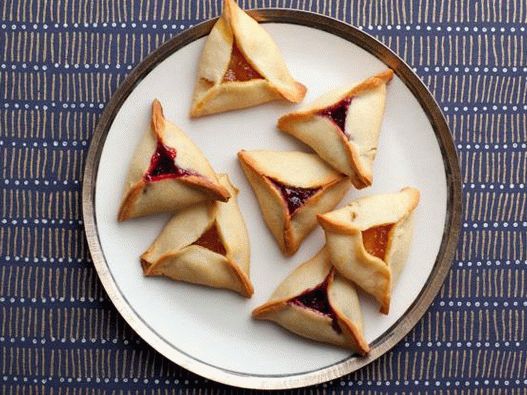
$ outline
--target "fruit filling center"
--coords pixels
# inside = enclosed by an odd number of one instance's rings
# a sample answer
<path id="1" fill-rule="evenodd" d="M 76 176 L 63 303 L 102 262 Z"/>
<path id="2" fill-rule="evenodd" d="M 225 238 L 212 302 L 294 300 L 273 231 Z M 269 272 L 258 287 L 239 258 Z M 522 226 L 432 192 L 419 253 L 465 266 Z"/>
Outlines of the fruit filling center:
<path id="1" fill-rule="evenodd" d="M 337 316 L 329 301 L 328 294 L 329 279 L 331 275 L 331 271 L 322 283 L 311 289 L 306 290 L 301 294 L 289 300 L 290 304 L 296 305 L 313 310 L 332 319 L 332 326 L 335 331 L 340 334 L 342 331 L 338 323 Z"/>
<path id="2" fill-rule="evenodd" d="M 223 82 L 239 81 L 243 82 L 248 81 L 255 79 L 261 79 L 263 78 L 249 63 L 243 55 L 235 43 L 233 45 L 230 61 L 227 70 L 224 75 Z"/>
<path id="3" fill-rule="evenodd" d="M 273 184 L 280 192 L 283 198 L 287 203 L 290 216 L 293 215 L 296 210 L 300 207 L 305 204 L 305 202 L 321 189 L 320 187 L 316 188 L 310 188 L 294 187 L 285 185 L 273 179 L 269 178 Z"/>
<path id="4" fill-rule="evenodd" d="M 388 242 L 389 234 L 394 224 L 387 224 L 373 227 L 361 232 L 362 234 L 363 243 L 365 248 L 368 253 L 377 257 L 383 260 L 385 260 L 386 251 Z"/>
<path id="5" fill-rule="evenodd" d="M 210 250 L 218 254 L 225 256 L 226 254 L 226 250 L 222 242 L 218 231 L 216 222 L 201 235 L 192 245 L 198 245 L 205 248 Z"/>
<path id="6" fill-rule="evenodd" d="M 319 115 L 324 116 L 328 118 L 339 127 L 340 131 L 349 137 L 345 130 L 346 117 L 348 112 L 349 106 L 352 100 L 352 97 L 347 97 L 337 103 L 318 112 Z"/>
<path id="7" fill-rule="evenodd" d="M 144 177 L 146 181 L 151 182 L 169 178 L 177 178 L 193 174 L 189 171 L 181 168 L 175 164 L 176 150 L 165 145 L 158 141 L 156 149 L 150 160 L 150 165 Z"/>

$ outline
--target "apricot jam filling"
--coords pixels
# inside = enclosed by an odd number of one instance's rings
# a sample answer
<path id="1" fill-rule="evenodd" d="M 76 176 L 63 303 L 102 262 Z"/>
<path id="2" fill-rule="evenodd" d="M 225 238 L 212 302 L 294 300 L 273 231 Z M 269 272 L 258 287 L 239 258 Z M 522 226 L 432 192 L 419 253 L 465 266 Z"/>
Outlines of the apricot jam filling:
<path id="1" fill-rule="evenodd" d="M 218 231 L 216 221 L 215 223 L 201 235 L 199 239 L 194 242 L 193 245 L 198 245 L 205 248 L 210 250 L 218 254 L 225 256 L 226 254 L 226 250 L 222 242 Z"/>
<path id="2" fill-rule="evenodd" d="M 223 77 L 223 82 L 241 81 L 242 82 L 249 81 L 255 79 L 261 79 L 263 78 L 249 63 L 243 55 L 235 43 L 233 45 L 230 61 L 226 72 Z"/>
<path id="3" fill-rule="evenodd" d="M 386 251 L 390 232 L 394 224 L 387 224 L 385 225 L 381 225 L 370 228 L 362 232 L 362 236 L 363 242 L 365 248 L 368 253 L 381 259 L 385 260 Z"/>

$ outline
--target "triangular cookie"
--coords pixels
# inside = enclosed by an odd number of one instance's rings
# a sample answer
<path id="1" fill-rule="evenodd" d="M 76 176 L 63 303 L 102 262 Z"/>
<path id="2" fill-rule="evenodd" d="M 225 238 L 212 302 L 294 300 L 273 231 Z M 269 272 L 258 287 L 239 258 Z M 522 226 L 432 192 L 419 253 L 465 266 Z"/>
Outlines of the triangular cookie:
<path id="1" fill-rule="evenodd" d="M 350 176 L 352 182 L 356 188 L 360 189 L 371 185 L 373 177 L 372 170 L 372 165 L 376 155 L 378 140 L 384 112 L 386 93 L 386 84 L 393 78 L 393 71 L 389 69 L 349 88 L 338 89 L 325 94 L 303 109 L 282 116 L 278 122 L 278 128 L 307 144 L 326 161 L 339 171 Z"/>
<path id="2" fill-rule="evenodd" d="M 250 249 L 247 231 L 236 198 L 238 191 L 231 183 L 227 175 L 218 175 L 221 185 L 231 193 L 231 199 L 226 203 L 217 202 L 209 203 L 203 203 L 191 207 L 178 213 L 169 221 L 155 241 L 140 258 L 145 276 L 164 276 L 177 280 L 220 288 L 230 289 L 249 298 L 253 293 L 253 287 L 249 278 Z"/>
<path id="3" fill-rule="evenodd" d="M 319 221 L 326 234 L 326 245 L 331 257 L 332 263 L 340 273 L 375 298 L 381 305 L 380 311 L 387 315 L 389 311 L 392 285 L 407 259 L 413 231 L 412 214 L 418 203 L 420 194 L 416 188 L 404 188 L 398 193 L 378 195 L 362 198 L 352 202 L 346 207 L 319 216 Z"/>
<path id="4" fill-rule="evenodd" d="M 343 197 L 351 185 L 347 177 L 331 168 L 316 155 L 302 152 L 250 151 L 239 151 L 238 156 L 243 169 L 257 197 L 265 222 L 276 239 L 282 252 L 287 255 L 292 255 L 299 247 L 302 241 L 313 229 L 317 224 L 316 215 L 333 209 Z"/>
<path id="5" fill-rule="evenodd" d="M 120 221 L 132 218 L 164 212 L 172 212 L 196 203 L 214 200 L 227 201 L 230 196 L 228 191 L 219 184 L 214 171 L 201 151 L 185 134 L 182 130 L 164 118 L 162 107 L 158 100 L 154 100 L 152 107 L 152 115 L 151 128 L 145 135 L 135 152 L 128 173 L 125 192 L 118 216 Z"/>
<path id="6" fill-rule="evenodd" d="M 357 294 L 352 284 L 336 272 L 330 262 L 328 252 L 323 248 L 312 258 L 295 269 L 276 289 L 268 302 L 253 311 L 253 317 L 257 319 L 270 320 L 299 335 L 314 340 L 332 344 L 350 349 L 364 356 L 370 349 L 363 335 L 362 322 L 362 315 Z"/>
<path id="7" fill-rule="evenodd" d="M 306 88 L 292 78 L 278 48 L 269 34 L 252 18 L 241 9 L 234 0 L 224 0 L 224 12 L 209 34 L 201 56 L 190 116 L 197 117 L 209 114 L 250 107 L 273 100 L 281 99 L 296 103 L 301 101 L 305 95 Z"/>

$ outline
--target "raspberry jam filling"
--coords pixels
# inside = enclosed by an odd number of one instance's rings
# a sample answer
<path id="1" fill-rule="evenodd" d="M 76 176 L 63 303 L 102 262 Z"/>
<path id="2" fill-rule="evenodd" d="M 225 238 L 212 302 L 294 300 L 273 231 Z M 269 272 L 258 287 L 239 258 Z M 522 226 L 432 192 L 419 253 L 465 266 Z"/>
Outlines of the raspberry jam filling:
<path id="1" fill-rule="evenodd" d="M 318 112 L 318 115 L 324 116 L 328 118 L 339 127 L 340 130 L 347 136 L 345 129 L 345 125 L 346 117 L 348 112 L 349 106 L 352 100 L 352 97 L 347 97 L 332 106 L 326 108 Z"/>
<path id="2" fill-rule="evenodd" d="M 233 45 L 230 61 L 226 72 L 223 78 L 223 82 L 238 81 L 244 82 L 255 79 L 262 79 L 262 76 L 250 65 L 234 42 Z"/>
<path id="3" fill-rule="evenodd" d="M 323 282 L 315 287 L 307 290 L 298 296 L 289 300 L 288 303 L 310 309 L 330 318 L 332 321 L 332 328 L 339 334 L 343 332 L 338 324 L 337 316 L 329 301 L 328 292 L 329 278 L 332 272 L 330 272 Z"/>
<path id="4" fill-rule="evenodd" d="M 216 222 L 201 235 L 199 239 L 194 242 L 193 245 L 198 245 L 205 248 L 210 250 L 218 254 L 225 256 L 226 254 L 226 250 L 222 242 L 221 242 Z"/>
<path id="5" fill-rule="evenodd" d="M 175 164 L 176 150 L 165 145 L 158 141 L 156 150 L 151 158 L 150 165 L 144 177 L 147 182 L 152 182 L 170 178 L 177 178 L 193 174 L 189 171 L 181 168 Z"/>
<path id="6" fill-rule="evenodd" d="M 377 257 L 383 260 L 385 259 L 387 245 L 388 243 L 389 232 L 390 232 L 394 224 L 387 224 L 373 227 L 361 232 L 362 234 L 363 243 L 365 248 L 368 253 Z"/>
<path id="7" fill-rule="evenodd" d="M 310 198 L 322 188 L 307 188 L 295 187 L 287 186 L 271 178 L 268 178 L 276 188 L 280 191 L 283 198 L 287 203 L 290 216 Z"/>

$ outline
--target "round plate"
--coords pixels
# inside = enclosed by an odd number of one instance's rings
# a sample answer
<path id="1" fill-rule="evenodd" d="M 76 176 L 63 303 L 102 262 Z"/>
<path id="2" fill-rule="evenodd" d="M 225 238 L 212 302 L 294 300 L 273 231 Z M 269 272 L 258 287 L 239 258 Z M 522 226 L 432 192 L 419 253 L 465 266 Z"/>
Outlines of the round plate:
<path id="1" fill-rule="evenodd" d="M 458 240 L 461 200 L 460 173 L 453 143 L 444 118 L 429 92 L 405 63 L 379 42 L 353 27 L 329 18 L 305 12 L 280 10 L 255 10 L 252 14 L 276 40 L 294 77 L 308 86 L 307 103 L 331 88 L 363 79 L 388 67 L 395 70 L 396 76 L 389 86 L 384 122 L 374 170 L 374 186 L 364 191 L 351 190 L 340 206 L 361 195 L 395 191 L 410 184 L 421 190 L 421 202 L 415 214 L 415 235 L 407 264 L 394 288 L 390 315 L 378 314 L 378 306 L 368 297 L 361 295 L 366 339 L 372 344 L 368 357 L 357 357 L 344 350 L 300 338 L 271 323 L 251 320 L 251 310 L 266 301 L 279 282 L 298 265 L 313 255 L 324 244 L 323 232 L 318 228 L 309 236 L 295 256 L 284 258 L 263 222 L 254 195 L 237 162 L 236 154 L 240 149 L 307 150 L 304 146 L 276 130 L 275 123 L 279 116 L 294 109 L 295 105 L 275 102 L 253 108 L 190 120 L 188 116 L 198 60 L 207 35 L 216 20 L 198 25 L 172 39 L 143 61 L 122 84 L 105 109 L 94 135 L 88 157 L 83 188 L 83 211 L 88 243 L 97 272 L 110 298 L 129 325 L 155 349 L 179 365 L 210 379 L 241 387 L 277 389 L 298 387 L 323 382 L 356 370 L 381 356 L 409 332 L 431 303 L 447 273 Z M 162 278 L 143 278 L 138 257 L 155 238 L 169 216 L 164 215 L 117 223 L 116 217 L 131 156 L 142 135 L 148 130 L 151 101 L 157 97 L 163 103 L 166 117 L 181 127 L 202 149 L 217 172 L 227 172 L 240 190 L 239 203 L 247 224 L 251 241 L 251 275 L 255 288 L 255 295 L 248 300 L 230 292 L 181 283 Z"/>

